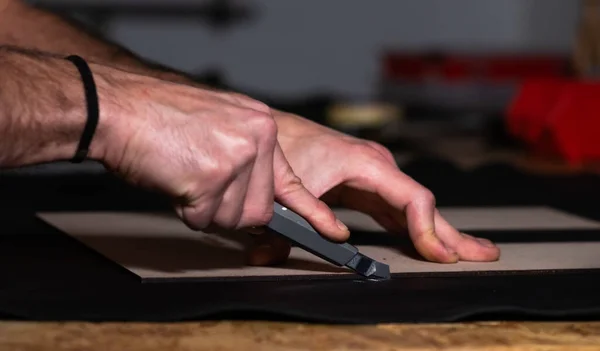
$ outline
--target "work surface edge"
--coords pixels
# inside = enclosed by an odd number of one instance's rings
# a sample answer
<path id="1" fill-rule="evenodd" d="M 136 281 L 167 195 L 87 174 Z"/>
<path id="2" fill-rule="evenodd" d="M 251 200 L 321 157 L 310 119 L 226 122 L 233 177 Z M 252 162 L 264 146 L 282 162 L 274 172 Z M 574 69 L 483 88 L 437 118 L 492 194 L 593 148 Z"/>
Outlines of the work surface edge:
<path id="1" fill-rule="evenodd" d="M 115 349 L 132 350 L 188 350 L 208 349 L 231 350 L 443 350 L 553 350 L 597 350 L 600 345 L 600 322 L 545 323 L 527 322 L 501 322 L 442 324 L 393 324 L 350 326 L 261 322 L 242 322 L 225 321 L 217 322 L 161 324 L 131 323 L 46 323 L 0 322 L 0 349 L 21 350 L 66 350 L 85 349 L 89 351 Z"/>

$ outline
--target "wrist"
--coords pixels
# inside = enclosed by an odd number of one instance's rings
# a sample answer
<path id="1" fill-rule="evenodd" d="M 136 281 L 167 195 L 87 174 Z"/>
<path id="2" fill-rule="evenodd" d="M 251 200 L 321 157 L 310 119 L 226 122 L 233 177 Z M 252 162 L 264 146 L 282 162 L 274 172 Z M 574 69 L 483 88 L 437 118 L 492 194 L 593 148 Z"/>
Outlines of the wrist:
<path id="1" fill-rule="evenodd" d="M 145 126 L 149 115 L 145 108 L 149 102 L 144 103 L 143 99 L 147 98 L 147 93 L 155 83 L 155 78 L 98 64 L 90 64 L 90 68 L 94 74 L 98 97 L 99 113 L 99 119 L 96 132 L 90 146 L 88 158 L 101 163 L 110 169 L 114 168 L 121 161 L 130 141 L 135 137 L 136 133 Z"/>
<path id="2" fill-rule="evenodd" d="M 118 69 L 94 63 L 88 62 L 95 83 L 98 108 L 98 121 L 90 143 L 86 159 L 106 164 L 108 158 L 112 158 L 121 151 L 122 146 L 126 145 L 129 134 L 127 134 L 128 126 L 131 122 L 132 102 L 136 100 L 129 95 L 129 87 L 141 76 Z M 88 121 L 88 113 L 83 82 L 79 81 L 77 98 L 80 108 L 73 112 L 74 118 L 78 119 L 78 130 L 76 144 L 70 146 L 69 159 L 73 159 L 84 131 L 85 125 Z M 73 71 L 77 68 L 73 65 Z"/>
<path id="3" fill-rule="evenodd" d="M 56 131 L 53 141 L 54 148 L 50 147 L 44 150 L 45 158 L 42 162 L 63 161 L 72 161 L 78 151 L 88 124 L 93 123 L 90 108 L 86 94 L 86 90 L 91 88 L 89 83 L 85 84 L 81 73 L 73 62 L 60 58 L 55 64 L 61 68 L 58 72 L 58 79 L 62 88 L 54 97 L 57 104 L 61 107 L 57 114 L 59 118 L 49 122 Z M 97 93 L 90 98 L 97 99 L 98 111 L 98 118 L 96 126 L 92 131 L 91 139 L 84 160 L 102 161 L 106 151 L 107 137 L 110 132 L 113 118 L 111 113 L 112 97 L 110 93 L 109 82 L 106 78 L 104 72 L 105 68 L 87 61 Z"/>
<path id="4" fill-rule="evenodd" d="M 88 114 L 85 91 L 81 75 L 74 64 L 60 57 L 32 52 L 15 48 L 0 48 L 0 74 L 3 78 L 0 94 L 0 135 L 4 135 L 0 142 L 0 167 L 12 168 L 41 163 L 72 160 L 76 153 L 87 122 Z M 111 124 L 111 109 L 106 109 L 104 105 L 110 105 L 106 79 L 102 78 L 102 68 L 89 64 L 97 86 L 100 108 L 99 122 L 89 147 L 88 159 L 102 160 L 106 144 L 105 139 Z"/>
<path id="5" fill-rule="evenodd" d="M 86 118 L 85 96 L 79 74 L 75 66 L 62 58 L 11 47 L 0 47 L 0 75 L 2 79 L 0 94 L 0 136 L 0 167 L 12 168 L 41 163 L 60 161 L 72 158 L 75 153 Z"/>
<path id="6" fill-rule="evenodd" d="M 119 100 L 114 91 L 118 89 L 115 85 L 113 78 L 118 71 L 98 64 L 88 63 L 93 75 L 97 93 L 98 105 L 99 112 L 97 125 L 89 147 L 87 159 L 103 163 L 105 162 L 109 149 L 110 144 L 115 142 L 115 136 L 119 134 L 118 120 L 117 116 L 121 114 Z M 83 135 L 88 112 L 86 109 L 82 118 L 84 124 L 80 126 L 79 133 L 79 138 Z M 85 97 L 83 94 L 83 85 L 81 91 L 82 106 L 85 108 Z M 75 155 L 76 150 L 74 150 L 71 157 Z M 77 143 L 82 140 L 78 139 Z"/>

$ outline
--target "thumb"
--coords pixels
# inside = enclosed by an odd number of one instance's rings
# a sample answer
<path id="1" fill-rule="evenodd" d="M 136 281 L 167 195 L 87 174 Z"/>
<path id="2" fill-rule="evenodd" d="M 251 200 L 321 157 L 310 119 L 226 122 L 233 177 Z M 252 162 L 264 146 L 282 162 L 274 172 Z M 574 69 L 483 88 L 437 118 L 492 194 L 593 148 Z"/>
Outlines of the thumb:
<path id="1" fill-rule="evenodd" d="M 343 241 L 347 240 L 350 234 L 348 228 L 338 219 L 330 208 L 322 201 L 313 196 L 303 185 L 301 181 L 294 173 L 278 143 L 274 155 L 275 187 L 275 197 L 280 203 L 304 218 L 320 233 L 327 238 L 336 241 Z"/>

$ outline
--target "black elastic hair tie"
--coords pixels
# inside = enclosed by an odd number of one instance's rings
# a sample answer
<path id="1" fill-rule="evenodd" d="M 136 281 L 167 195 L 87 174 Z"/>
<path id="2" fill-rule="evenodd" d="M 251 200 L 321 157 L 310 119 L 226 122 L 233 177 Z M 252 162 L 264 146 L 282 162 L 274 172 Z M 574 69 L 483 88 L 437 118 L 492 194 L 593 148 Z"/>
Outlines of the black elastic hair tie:
<path id="1" fill-rule="evenodd" d="M 88 154 L 90 145 L 96 130 L 99 119 L 99 107 L 96 87 L 92 73 L 86 61 L 82 58 L 76 55 L 71 55 L 66 58 L 76 66 L 81 76 L 85 93 L 87 109 L 87 120 L 75 155 L 71 161 L 73 163 L 80 163 L 84 161 Z"/>

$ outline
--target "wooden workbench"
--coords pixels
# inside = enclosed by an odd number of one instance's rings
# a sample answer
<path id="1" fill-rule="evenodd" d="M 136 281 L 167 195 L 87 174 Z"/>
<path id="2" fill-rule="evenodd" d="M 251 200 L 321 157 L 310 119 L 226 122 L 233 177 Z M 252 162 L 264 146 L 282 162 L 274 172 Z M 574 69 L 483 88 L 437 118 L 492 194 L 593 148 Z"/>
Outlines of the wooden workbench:
<path id="1" fill-rule="evenodd" d="M 43 350 L 86 350 L 90 351 L 125 350 L 131 351 L 144 350 L 274 350 L 278 351 L 295 350 L 420 350 L 486 350 L 501 351 L 505 350 L 556 351 L 600 350 L 600 323 L 491 323 L 424 325 L 335 326 L 250 322 L 187 323 L 175 324 L 133 324 L 37 323 L 5 322 L 0 324 L 0 350 L 32 351 Z"/>

